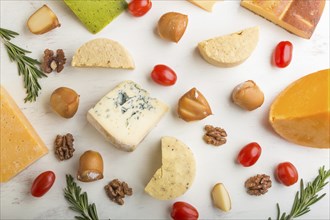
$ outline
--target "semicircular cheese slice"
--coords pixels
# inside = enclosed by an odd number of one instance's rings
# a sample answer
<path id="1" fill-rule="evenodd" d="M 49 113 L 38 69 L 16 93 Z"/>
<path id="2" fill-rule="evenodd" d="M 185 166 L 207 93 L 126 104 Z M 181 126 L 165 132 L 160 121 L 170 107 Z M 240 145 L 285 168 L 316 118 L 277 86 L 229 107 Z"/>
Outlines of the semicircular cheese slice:
<path id="1" fill-rule="evenodd" d="M 193 154 L 189 147 L 182 142 L 172 137 L 164 137 L 161 139 L 162 157 L 162 166 L 156 172 L 147 185 L 145 191 L 151 196 L 157 199 L 162 200 L 168 200 L 176 198 L 184 194 L 190 187 L 195 177 L 196 168 L 195 159 Z"/>
<path id="2" fill-rule="evenodd" d="M 330 148 L 330 69 L 326 69 L 305 76 L 292 83 L 284 90 L 280 93 L 271 106 L 269 116 L 269 121 L 276 132 L 281 136 L 287 140 L 300 145 L 318 148 Z"/>
<path id="3" fill-rule="evenodd" d="M 258 42 L 259 36 L 259 27 L 255 27 L 249 28 L 232 34 L 218 37 L 203 41 L 198 44 L 198 48 L 202 57 L 208 62 L 213 65 L 221 67 L 232 67 L 238 65 L 242 63 L 251 55 L 255 48 Z"/>
<path id="4" fill-rule="evenodd" d="M 84 44 L 78 49 L 73 57 L 72 62 L 72 66 L 77 67 L 97 67 L 114 68 L 131 69 L 135 68 L 134 62 L 129 52 L 120 44 L 116 41 L 104 38 L 98 38 L 100 39 L 95 39 L 88 42 Z"/>

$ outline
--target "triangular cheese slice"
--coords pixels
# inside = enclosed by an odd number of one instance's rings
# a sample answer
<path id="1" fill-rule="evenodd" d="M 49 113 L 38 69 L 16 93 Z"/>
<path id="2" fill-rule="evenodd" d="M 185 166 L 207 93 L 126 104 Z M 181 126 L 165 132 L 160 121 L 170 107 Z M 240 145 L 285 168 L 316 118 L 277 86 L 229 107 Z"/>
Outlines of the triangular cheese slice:
<path id="1" fill-rule="evenodd" d="M 127 8 L 127 4 L 125 0 L 63 0 L 79 19 L 87 28 L 91 32 L 95 34 L 100 31 L 119 15 Z"/>

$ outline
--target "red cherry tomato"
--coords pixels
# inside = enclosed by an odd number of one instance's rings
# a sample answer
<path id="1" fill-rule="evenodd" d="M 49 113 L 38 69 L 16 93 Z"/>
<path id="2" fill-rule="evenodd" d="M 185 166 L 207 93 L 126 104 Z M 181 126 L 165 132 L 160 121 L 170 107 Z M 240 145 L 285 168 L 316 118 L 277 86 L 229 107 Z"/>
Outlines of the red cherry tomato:
<path id="1" fill-rule="evenodd" d="M 55 180 L 55 176 L 54 172 L 50 171 L 46 171 L 46 172 L 41 173 L 34 181 L 31 188 L 31 194 L 35 197 L 40 197 L 44 195 L 45 193 L 49 191 L 49 190 L 52 186 Z"/>
<path id="2" fill-rule="evenodd" d="M 292 59 L 292 55 L 293 47 L 292 43 L 288 41 L 283 41 L 279 43 L 278 44 L 275 49 L 273 56 L 273 61 L 276 66 L 282 68 L 287 67 L 290 63 Z"/>
<path id="3" fill-rule="evenodd" d="M 241 149 L 238 155 L 237 160 L 239 163 L 245 167 L 248 167 L 254 165 L 259 158 L 261 154 L 262 150 L 259 144 L 255 142 L 253 142 L 246 145 L 246 146 Z"/>
<path id="4" fill-rule="evenodd" d="M 165 65 L 156 65 L 151 73 L 151 78 L 157 83 L 161 85 L 168 86 L 174 85 L 176 83 L 177 77 L 176 73 L 169 67 Z"/>
<path id="5" fill-rule="evenodd" d="M 175 202 L 172 207 L 171 218 L 172 216 L 173 220 L 197 220 L 199 216 L 199 214 L 196 208 L 189 204 L 184 202 Z"/>
<path id="6" fill-rule="evenodd" d="M 128 10 L 133 16 L 138 17 L 145 15 L 150 9 L 152 7 L 152 3 L 151 0 L 132 0 L 128 5 Z"/>
<path id="7" fill-rule="evenodd" d="M 275 172 L 276 177 L 278 181 L 287 186 L 289 186 L 295 184 L 298 180 L 298 173 L 295 167 L 292 163 L 288 162 L 284 162 L 279 164 L 278 165 Z"/>

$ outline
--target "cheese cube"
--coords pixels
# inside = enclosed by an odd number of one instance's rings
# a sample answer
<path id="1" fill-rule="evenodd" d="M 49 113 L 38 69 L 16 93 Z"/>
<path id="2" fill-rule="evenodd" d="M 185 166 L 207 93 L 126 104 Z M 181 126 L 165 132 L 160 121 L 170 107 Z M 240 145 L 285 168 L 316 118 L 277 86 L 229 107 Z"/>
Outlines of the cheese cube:
<path id="1" fill-rule="evenodd" d="M 88 111 L 87 120 L 109 141 L 120 150 L 127 151 L 133 151 L 137 146 L 158 122 L 167 111 L 168 109 L 167 105 L 156 99 L 149 96 L 148 92 L 132 81 L 124 81 L 102 98 L 93 108 Z"/>
<path id="2" fill-rule="evenodd" d="M 48 149 L 43 142 L 27 119 L 21 111 L 15 102 L 1 85 L 0 99 L 1 107 L 1 138 L 0 145 L 1 153 L 0 169 L 1 171 L 0 182 L 6 182 L 37 160 L 48 152 Z"/>

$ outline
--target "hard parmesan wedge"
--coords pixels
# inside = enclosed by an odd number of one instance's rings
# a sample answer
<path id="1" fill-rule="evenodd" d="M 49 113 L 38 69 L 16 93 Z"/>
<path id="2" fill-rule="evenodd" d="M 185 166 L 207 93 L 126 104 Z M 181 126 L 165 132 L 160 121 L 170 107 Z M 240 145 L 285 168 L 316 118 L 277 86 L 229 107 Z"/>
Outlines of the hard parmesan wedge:
<path id="1" fill-rule="evenodd" d="M 259 27 L 252 27 L 232 34 L 218 37 L 203 41 L 198 44 L 198 48 L 202 57 L 208 62 L 213 65 L 221 67 L 232 67 L 240 64 L 244 62 L 252 53 L 256 47 L 259 37 Z"/>
<path id="2" fill-rule="evenodd" d="M 104 38 L 98 38 L 100 39 L 95 39 L 88 42 L 84 44 L 78 49 L 73 57 L 72 62 L 72 66 L 77 67 L 96 67 L 113 68 L 130 69 L 134 69 L 135 65 L 133 60 L 129 52 L 119 43 L 113 40 L 108 39 Z"/>
<path id="3" fill-rule="evenodd" d="M 156 172 L 147 185 L 145 191 L 151 196 L 157 199 L 162 200 L 167 200 L 174 199 L 182 195 L 189 189 L 192 184 L 195 177 L 196 168 L 195 159 L 191 149 L 182 142 L 172 137 L 164 137 L 161 139 L 162 157 L 162 166 Z"/>

